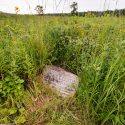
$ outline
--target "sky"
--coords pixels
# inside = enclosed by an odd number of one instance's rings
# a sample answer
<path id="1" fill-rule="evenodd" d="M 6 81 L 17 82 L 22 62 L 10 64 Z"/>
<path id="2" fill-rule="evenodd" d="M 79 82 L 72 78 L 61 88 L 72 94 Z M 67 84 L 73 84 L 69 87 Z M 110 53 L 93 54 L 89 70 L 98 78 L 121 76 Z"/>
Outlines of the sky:
<path id="1" fill-rule="evenodd" d="M 44 8 L 44 13 L 67 13 L 71 11 L 71 10 L 70 6 L 72 2 L 77 2 L 78 4 L 78 11 L 82 12 L 85 11 L 101 11 L 109 9 L 112 10 L 117 9 L 121 9 L 125 8 L 125 0 L 0 0 L 0 11 L 1 11 L 9 13 L 15 13 L 15 9 L 14 11 L 15 6 L 18 6 L 20 9 L 20 14 L 34 14 L 36 13 L 35 8 L 38 5 L 42 5 Z"/>

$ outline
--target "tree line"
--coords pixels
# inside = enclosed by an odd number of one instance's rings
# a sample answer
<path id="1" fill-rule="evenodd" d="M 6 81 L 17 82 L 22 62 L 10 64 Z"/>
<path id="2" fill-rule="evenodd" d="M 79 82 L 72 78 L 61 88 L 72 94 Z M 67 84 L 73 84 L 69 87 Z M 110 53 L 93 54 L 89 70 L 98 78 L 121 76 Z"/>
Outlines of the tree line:
<path id="1" fill-rule="evenodd" d="M 117 17 L 121 16 L 125 16 L 125 9 L 119 9 L 113 10 L 99 11 L 92 11 L 82 12 L 78 12 L 78 3 L 76 2 L 74 2 L 70 5 L 71 11 L 70 13 L 60 13 L 46 14 L 45 15 L 56 16 L 64 16 L 62 15 L 66 16 L 67 14 L 67 16 L 71 15 L 82 16 L 87 16 L 85 15 L 92 16 L 97 16 L 98 17 L 107 15 L 108 17 L 108 15 L 113 16 L 111 15 L 115 16 L 119 16 Z M 44 10 L 43 6 L 37 5 L 35 10 L 37 11 L 38 15 L 44 15 L 44 11 Z"/>

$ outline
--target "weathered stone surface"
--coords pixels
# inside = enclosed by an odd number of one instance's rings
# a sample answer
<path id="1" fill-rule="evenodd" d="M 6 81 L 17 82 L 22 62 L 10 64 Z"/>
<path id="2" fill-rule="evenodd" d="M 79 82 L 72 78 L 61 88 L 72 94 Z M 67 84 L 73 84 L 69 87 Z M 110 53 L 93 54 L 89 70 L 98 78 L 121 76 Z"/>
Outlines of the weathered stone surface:
<path id="1" fill-rule="evenodd" d="M 65 97 L 70 96 L 75 94 L 77 86 L 78 86 L 79 81 L 78 76 L 75 75 L 69 72 L 68 72 L 61 68 L 54 66 L 46 66 L 46 67 L 43 72 L 43 83 L 48 84 L 50 87 L 55 89 L 61 96 Z"/>

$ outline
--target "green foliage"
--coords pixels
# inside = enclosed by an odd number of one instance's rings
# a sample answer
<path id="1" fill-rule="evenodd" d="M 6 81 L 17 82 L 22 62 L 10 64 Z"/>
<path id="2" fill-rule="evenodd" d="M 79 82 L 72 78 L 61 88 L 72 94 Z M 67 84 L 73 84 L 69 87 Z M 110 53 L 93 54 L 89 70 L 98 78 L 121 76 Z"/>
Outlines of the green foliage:
<path id="1" fill-rule="evenodd" d="M 4 124 L 8 123 L 6 124 L 11 123 L 12 123 L 12 120 L 14 124 L 21 124 L 26 122 L 26 118 L 24 114 L 25 113 L 26 113 L 24 109 L 22 114 L 22 112 L 19 111 L 23 109 L 12 108 L 6 109 L 8 108 L 3 108 L 1 109 L 0 107 L 0 112 L 1 110 L 0 115 L 0 123 Z"/>
<path id="2" fill-rule="evenodd" d="M 24 124 L 26 121 L 26 115 L 25 104 L 23 103 L 24 99 L 24 95 L 25 91 L 27 91 L 29 84 L 31 84 L 36 75 L 40 72 L 48 61 L 47 59 L 48 51 L 45 45 L 44 45 L 42 37 L 40 38 L 42 31 L 39 37 L 36 33 L 37 31 L 36 26 L 31 23 L 31 25 L 26 25 L 30 27 L 29 30 L 27 27 L 23 26 L 25 22 L 21 21 L 21 25 L 20 23 L 16 23 L 17 19 L 16 18 L 12 18 L 12 20 L 8 20 L 8 16 L 4 21 L 0 19 L 0 36 L 1 34 L 0 41 L 0 124 L 8 123 L 7 124 L 11 123 L 18 124 Z"/>
<path id="3" fill-rule="evenodd" d="M 7 17 L 7 16 L 3 17 L 0 21 L 0 92 L 0 123 L 5 123 L 24 124 L 28 121 L 27 117 L 26 109 L 32 101 L 34 96 L 38 96 L 37 90 L 41 91 L 44 90 L 43 95 L 48 95 L 52 98 L 54 98 L 44 87 L 39 90 L 39 87 L 36 87 L 36 82 L 34 82 L 34 78 L 42 71 L 45 65 L 50 64 L 58 65 L 79 75 L 80 81 L 76 96 L 65 102 L 64 101 L 54 100 L 52 104 L 46 108 L 39 111 L 31 112 L 27 111 L 31 115 L 29 123 L 34 123 L 43 118 L 48 124 L 77 125 L 81 124 L 98 125 L 98 124 L 105 125 L 116 125 L 125 124 L 125 119 L 124 115 L 125 111 L 125 82 L 125 51 L 125 25 L 124 18 L 119 16 L 119 18 L 107 16 L 97 18 L 93 15 L 90 14 L 85 17 L 52 17 L 20 16 L 17 18 L 14 16 Z M 69 104 L 73 99 L 75 103 Z M 34 88 L 32 88 L 33 84 L 30 83 L 34 83 Z M 28 87 L 29 91 L 26 91 Z M 26 98 L 23 98 L 25 94 Z"/>
<path id="4" fill-rule="evenodd" d="M 50 59 L 53 64 L 60 65 L 70 70 L 75 73 L 79 74 L 81 80 L 77 94 L 78 99 L 82 106 L 87 110 L 89 118 L 97 124 L 101 123 L 102 125 L 107 124 L 111 125 L 113 124 L 117 125 L 118 124 L 124 124 L 124 107 L 123 107 L 125 100 L 124 96 L 125 94 L 124 88 L 125 68 L 125 58 L 124 60 L 125 52 L 124 54 L 125 45 L 123 40 L 125 39 L 124 31 L 120 24 L 119 25 L 107 24 L 105 22 L 104 26 L 101 26 L 101 22 L 98 22 L 98 25 L 91 24 L 87 22 L 86 24 L 80 25 L 84 28 L 78 27 L 77 21 L 73 26 L 55 26 L 51 29 L 47 28 L 47 36 L 45 36 L 46 41 L 51 45 L 51 55 Z"/>
<path id="5" fill-rule="evenodd" d="M 24 84 L 24 80 L 21 79 L 17 76 L 6 76 L 8 77 L 4 77 L 6 78 L 0 81 L 0 92 L 1 98 L 4 97 L 14 96 L 15 97 L 21 97 L 21 96 L 23 93 Z"/>
<path id="6" fill-rule="evenodd" d="M 23 116 L 19 116 L 15 121 L 16 124 L 22 124 L 26 122 L 26 118 Z"/>
<path id="7" fill-rule="evenodd" d="M 80 55 L 83 50 L 82 45 L 83 47 L 84 42 L 82 42 L 83 40 L 78 37 L 82 36 L 81 32 L 82 31 L 76 28 L 70 27 L 72 28 L 56 27 L 55 27 L 51 29 L 50 30 L 49 32 L 48 30 L 46 31 L 50 33 L 45 35 L 48 35 L 46 36 L 45 36 L 45 40 L 47 43 L 52 45 L 50 49 L 51 50 L 50 57 L 49 57 L 52 63 L 55 64 L 63 66 L 74 72 L 77 72 L 79 69 L 80 71 L 82 58 Z M 48 39 L 49 37 L 49 41 Z"/>

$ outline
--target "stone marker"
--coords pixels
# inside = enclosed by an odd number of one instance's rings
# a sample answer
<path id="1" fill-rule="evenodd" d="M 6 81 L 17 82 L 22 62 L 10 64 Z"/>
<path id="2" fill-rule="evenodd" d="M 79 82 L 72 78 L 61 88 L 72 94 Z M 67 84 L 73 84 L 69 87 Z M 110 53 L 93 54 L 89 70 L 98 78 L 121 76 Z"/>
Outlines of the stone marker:
<path id="1" fill-rule="evenodd" d="M 54 66 L 46 66 L 43 72 L 43 82 L 44 84 L 48 84 L 50 87 L 55 89 L 61 96 L 65 97 L 70 96 L 75 94 L 77 86 L 78 86 L 79 80 L 78 76 L 76 76 L 76 75 L 66 71 L 64 69 Z"/>

